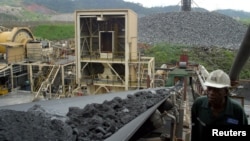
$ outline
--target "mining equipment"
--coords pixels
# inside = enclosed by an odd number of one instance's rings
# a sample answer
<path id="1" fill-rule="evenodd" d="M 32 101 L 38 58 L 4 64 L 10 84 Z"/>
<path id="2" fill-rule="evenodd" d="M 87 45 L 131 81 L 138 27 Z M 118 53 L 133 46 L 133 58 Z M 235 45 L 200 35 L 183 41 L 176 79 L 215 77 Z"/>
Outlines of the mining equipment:
<path id="1" fill-rule="evenodd" d="M 149 57 L 141 56 L 137 49 L 137 17 L 136 13 L 128 9 L 114 9 L 110 10 L 88 10 L 84 11 L 80 10 L 75 12 L 76 42 L 76 83 L 80 86 L 79 89 L 86 90 L 88 94 L 98 94 L 112 92 L 123 91 L 154 87 L 154 57 Z"/>
<path id="2" fill-rule="evenodd" d="M 13 79 L 13 73 L 18 73 L 23 72 L 24 68 L 18 65 L 17 65 L 11 64 L 15 62 L 19 62 L 23 61 L 26 55 L 26 49 L 22 46 L 25 44 L 30 40 L 33 40 L 34 38 L 33 34 L 31 32 L 28 28 L 16 27 L 11 30 L 8 29 L 4 27 L 0 27 L 0 47 L 1 67 L 0 69 L 1 73 L 1 94 L 7 94 L 6 87 L 8 90 L 11 85 L 12 87 L 14 82 Z M 9 84 L 12 82 L 12 85 Z"/>
<path id="3" fill-rule="evenodd" d="M 18 117 L 18 121 L 25 119 L 25 113 L 28 113 L 35 109 L 34 120 L 38 114 L 39 119 L 46 118 L 47 121 L 57 121 L 62 127 L 60 131 L 69 126 L 67 132 L 70 136 L 70 140 L 126 141 L 188 141 L 190 138 L 190 100 L 196 99 L 195 97 L 203 95 L 206 88 L 203 84 L 209 73 L 204 66 L 197 64 L 190 64 L 188 56 L 188 50 L 183 50 L 178 63 L 174 65 L 163 64 L 160 68 L 155 68 L 154 58 L 142 56 L 137 50 L 137 17 L 136 13 L 129 9 L 97 9 L 93 10 L 75 10 L 75 58 L 68 62 L 61 58 L 57 60 L 53 57 L 55 54 L 49 50 L 57 48 L 64 49 L 60 47 L 54 47 L 48 43 L 48 47 L 43 47 L 40 41 L 37 41 L 32 34 L 27 28 L 17 28 L 20 30 L 8 31 L 2 31 L 2 36 L 10 32 L 8 39 L 14 35 L 21 32 L 22 38 L 17 41 L 13 40 L 6 40 L 0 44 L 3 49 L 2 53 L 6 53 L 4 60 L 12 62 L 6 62 L 6 67 L 2 69 L 1 73 L 6 80 L 10 80 L 12 89 L 16 87 L 18 83 L 13 83 L 25 75 L 25 80 L 29 81 L 31 92 L 35 93 L 35 96 L 47 97 L 46 93 L 41 93 L 42 89 L 45 92 L 49 89 L 52 98 L 52 87 L 56 86 L 58 92 L 62 95 L 66 96 L 65 91 L 67 85 L 65 84 L 66 77 L 70 77 L 72 81 L 67 84 L 76 83 L 75 87 L 69 88 L 71 97 L 66 98 L 52 99 L 21 104 L 4 106 L 0 107 L 1 110 L 11 110 L 8 116 L 16 117 L 10 114 L 17 112 L 23 112 L 22 117 Z M 238 56 L 246 55 L 241 64 L 234 63 L 231 69 L 230 75 L 232 82 L 236 82 L 233 88 L 237 88 L 240 84 L 238 77 L 240 71 L 249 56 L 249 51 L 247 48 L 250 36 L 250 30 L 248 30 L 239 52 Z M 8 130 L 0 130 L 7 133 L 3 137 L 7 140 L 9 132 L 19 132 L 14 135 L 21 135 L 30 134 L 24 130 L 30 127 L 25 124 L 23 130 L 14 130 L 14 127 L 8 127 Z M 63 136 L 59 134 L 42 134 L 43 132 L 31 133 L 36 134 L 44 140 Z M 15 52 L 15 48 L 22 51 L 21 58 L 11 59 L 11 51 Z M 40 53 L 44 49 L 49 49 L 44 53 L 36 56 L 36 53 L 29 53 L 35 49 L 38 49 Z M 55 84 L 57 75 L 61 83 Z M 40 124 L 31 127 L 34 128 L 39 128 Z M 20 70 L 21 73 L 14 72 L 14 70 Z M 236 62 L 242 57 L 237 57 Z M 37 105 L 43 109 L 37 109 Z M 25 136 L 26 139 L 29 140 L 29 136 Z M 47 124 L 43 124 L 45 128 Z"/>
<path id="4" fill-rule="evenodd" d="M 4 27 L 0 27 L 0 57 L 1 66 L 0 70 L 1 84 L 1 94 L 6 94 L 16 89 L 21 90 L 30 91 L 34 96 L 34 100 L 46 96 L 47 98 L 64 96 L 63 97 L 70 95 L 67 88 L 71 87 L 74 88 L 75 84 L 75 80 L 71 74 L 75 71 L 74 52 L 72 56 L 72 54 L 68 44 L 67 48 L 61 44 L 60 44 L 46 40 L 42 40 L 36 39 L 31 31 L 28 27 L 14 27 L 13 29 L 9 29 Z M 42 94 L 46 90 L 46 95 Z M 64 93 L 59 93 L 61 91 Z"/>

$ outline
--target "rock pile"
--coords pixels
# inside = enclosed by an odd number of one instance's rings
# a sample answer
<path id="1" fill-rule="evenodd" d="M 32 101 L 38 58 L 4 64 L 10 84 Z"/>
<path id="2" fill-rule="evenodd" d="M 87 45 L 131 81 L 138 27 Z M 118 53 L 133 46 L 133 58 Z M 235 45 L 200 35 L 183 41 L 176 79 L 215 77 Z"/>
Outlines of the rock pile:
<path id="1" fill-rule="evenodd" d="M 170 12 L 166 13 L 161 13 L 143 17 L 139 18 L 138 25 L 138 42 L 145 43 L 153 45 L 159 43 L 165 42 L 166 43 L 180 44 L 189 45 L 209 47 L 214 46 L 228 48 L 238 48 L 242 41 L 247 30 L 247 26 L 240 23 L 236 20 L 224 15 L 214 12 Z"/>

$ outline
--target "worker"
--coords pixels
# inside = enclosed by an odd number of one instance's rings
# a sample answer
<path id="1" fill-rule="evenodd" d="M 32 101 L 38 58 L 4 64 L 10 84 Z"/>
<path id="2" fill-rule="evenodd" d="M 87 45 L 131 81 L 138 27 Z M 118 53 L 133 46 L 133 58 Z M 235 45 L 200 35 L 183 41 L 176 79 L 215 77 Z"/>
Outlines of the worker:
<path id="1" fill-rule="evenodd" d="M 219 70 L 212 71 L 208 76 L 204 84 L 206 87 L 206 96 L 201 96 L 196 99 L 193 104 L 191 110 L 191 118 L 192 124 L 191 137 L 191 141 L 203 141 L 211 132 L 207 132 L 207 127 L 224 126 L 224 127 L 234 125 L 248 125 L 247 117 L 243 107 L 236 101 L 229 97 L 229 89 L 231 86 L 231 82 L 229 77 L 223 70 L 217 69 Z"/>
<path id="2" fill-rule="evenodd" d="M 47 89 L 46 88 L 42 88 L 42 92 L 44 99 L 46 99 L 47 91 Z"/>

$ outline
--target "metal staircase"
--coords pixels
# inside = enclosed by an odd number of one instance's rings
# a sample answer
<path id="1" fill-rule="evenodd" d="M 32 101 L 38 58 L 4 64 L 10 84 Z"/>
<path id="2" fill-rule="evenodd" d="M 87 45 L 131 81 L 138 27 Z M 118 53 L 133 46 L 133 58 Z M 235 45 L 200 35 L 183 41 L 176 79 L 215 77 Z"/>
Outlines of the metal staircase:
<path id="1" fill-rule="evenodd" d="M 49 74 L 46 79 L 44 79 L 39 88 L 35 96 L 35 99 L 39 97 L 37 96 L 44 96 L 42 95 L 43 93 L 43 92 L 48 90 L 49 86 L 53 84 L 56 77 L 60 69 L 60 66 L 53 66 Z"/>
<path id="2" fill-rule="evenodd" d="M 40 71 L 39 73 L 38 71 L 38 77 L 34 80 L 35 84 L 34 82 L 33 92 L 38 92 L 39 91 L 41 87 L 43 82 L 45 81 L 49 74 L 49 73 L 42 74 L 44 73 Z M 48 72 L 50 72 L 52 68 L 50 66 L 47 71 Z"/>
<path id="3" fill-rule="evenodd" d="M 50 74 L 48 78 L 48 82 L 51 84 L 53 84 L 57 74 L 58 74 L 59 70 L 60 70 L 60 66 L 53 66 L 53 67 Z"/>

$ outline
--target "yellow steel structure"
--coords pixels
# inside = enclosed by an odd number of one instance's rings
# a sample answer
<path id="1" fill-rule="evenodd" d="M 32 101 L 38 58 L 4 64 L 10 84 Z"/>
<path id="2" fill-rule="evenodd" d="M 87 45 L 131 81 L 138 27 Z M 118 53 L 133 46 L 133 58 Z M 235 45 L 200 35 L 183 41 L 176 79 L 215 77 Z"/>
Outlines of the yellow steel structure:
<path id="1" fill-rule="evenodd" d="M 22 46 L 26 45 L 26 44 L 29 40 L 33 40 L 34 38 L 33 34 L 32 33 L 29 28 L 25 27 L 15 27 L 11 30 L 3 29 L 0 28 L 0 53 L 6 53 L 6 46 L 14 47 L 17 46 Z"/>
<path id="2" fill-rule="evenodd" d="M 28 41 L 33 40 L 34 40 L 34 37 L 32 33 L 29 28 L 25 27 L 15 27 L 11 30 L 9 30 L 5 28 L 0 28 L 0 53 L 3 54 L 4 58 L 8 64 L 15 62 L 23 61 L 26 55 L 26 45 Z"/>
<path id="3" fill-rule="evenodd" d="M 0 94 L 6 94 L 9 92 L 8 89 L 21 88 L 26 90 L 30 90 L 33 95 L 34 93 L 34 99 L 42 97 L 47 97 L 51 98 L 57 95 L 57 89 L 60 85 L 62 88 L 62 93 L 60 93 L 60 96 L 67 96 L 72 94 L 68 92 L 75 88 L 74 78 L 72 78 L 75 73 L 72 68 L 74 68 L 74 56 L 70 55 L 66 55 L 62 58 L 55 57 L 54 53 L 54 49 L 58 48 L 62 50 L 68 47 L 61 45 L 50 44 L 51 42 L 47 40 L 39 41 L 41 40 L 36 40 L 31 31 L 28 27 L 15 27 L 11 29 L 6 28 L 0 26 L 0 76 L 1 80 L 0 85 Z M 44 95 L 45 89 L 46 91 L 46 95 Z M 4 86 L 5 84 L 9 84 L 5 87 Z"/>

